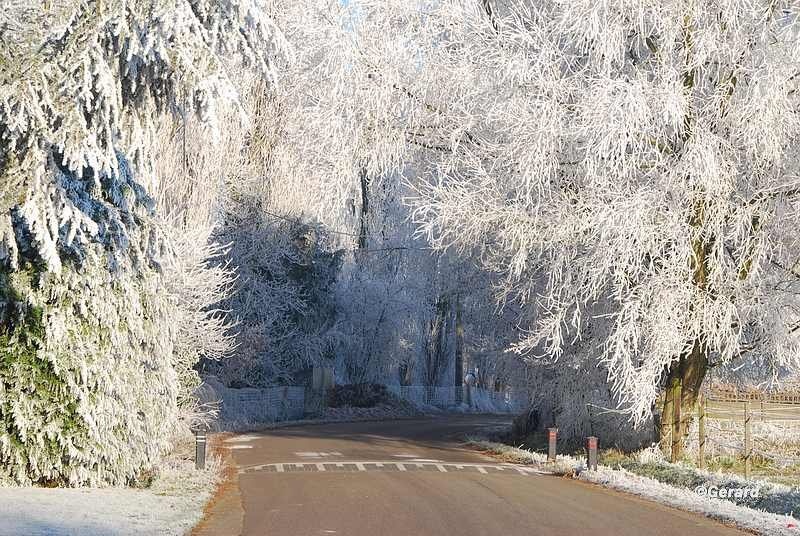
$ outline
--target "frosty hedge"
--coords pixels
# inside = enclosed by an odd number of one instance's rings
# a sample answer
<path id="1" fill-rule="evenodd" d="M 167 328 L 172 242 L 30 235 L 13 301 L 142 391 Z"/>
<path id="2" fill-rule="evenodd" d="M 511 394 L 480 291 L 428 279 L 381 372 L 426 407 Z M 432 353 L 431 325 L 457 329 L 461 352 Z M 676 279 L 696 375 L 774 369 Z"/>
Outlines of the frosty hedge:
<path id="1" fill-rule="evenodd" d="M 158 225 L 157 208 L 147 193 L 154 183 L 150 136 L 159 114 L 194 112 L 214 127 L 215 103 L 236 98 L 232 85 L 220 69 L 222 53 L 233 53 L 264 74 L 269 73 L 273 27 L 251 0 L 220 2 L 209 0 L 104 1 L 56 0 L 47 8 L 13 0 L 0 16 L 0 474 L 24 484 L 39 483 L 70 485 L 128 483 L 154 464 L 165 450 L 178 417 L 177 396 L 187 371 L 176 369 L 171 309 L 176 306 L 164 290 L 163 275 L 171 250 Z"/>

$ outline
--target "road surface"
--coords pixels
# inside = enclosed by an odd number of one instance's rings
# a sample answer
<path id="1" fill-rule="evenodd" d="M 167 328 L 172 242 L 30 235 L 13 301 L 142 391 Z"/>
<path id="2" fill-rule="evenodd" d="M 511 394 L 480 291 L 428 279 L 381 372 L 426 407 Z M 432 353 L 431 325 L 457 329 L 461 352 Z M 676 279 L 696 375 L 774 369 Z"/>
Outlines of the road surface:
<path id="1" fill-rule="evenodd" d="M 502 423 L 502 418 L 482 416 L 449 416 L 440 418 L 369 423 L 348 423 L 294 427 L 236 436 L 225 440 L 235 466 L 230 480 L 212 504 L 203 522 L 195 529 L 196 536 L 231 536 L 239 534 L 258 536 L 432 536 L 577 535 L 582 534 L 623 536 L 662 535 L 738 535 L 745 534 L 708 519 L 574 480 L 540 474 L 529 468 L 508 465 L 461 447 L 462 435 L 481 426 Z"/>

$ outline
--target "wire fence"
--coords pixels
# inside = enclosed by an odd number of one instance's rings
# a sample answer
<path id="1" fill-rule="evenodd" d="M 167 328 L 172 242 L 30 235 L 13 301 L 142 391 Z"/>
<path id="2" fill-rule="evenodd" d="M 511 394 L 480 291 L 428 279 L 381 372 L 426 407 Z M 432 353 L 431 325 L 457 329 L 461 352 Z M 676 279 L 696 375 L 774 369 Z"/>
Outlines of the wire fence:
<path id="1" fill-rule="evenodd" d="M 282 386 L 262 389 L 249 388 L 239 389 L 220 389 L 215 392 L 221 401 L 220 410 L 220 420 L 227 422 L 274 422 L 287 420 L 302 419 L 304 412 L 305 388 L 294 386 Z"/>
<path id="2" fill-rule="evenodd" d="M 204 384 L 198 392 L 201 402 L 212 405 L 218 409 L 218 417 L 212 427 L 222 429 L 232 429 L 258 423 L 269 423 L 302 419 L 308 410 L 308 402 L 314 399 L 314 392 L 311 388 L 299 386 L 285 386 L 266 388 L 228 388 L 217 382 Z M 388 385 L 387 389 L 396 396 L 419 407 L 432 406 L 442 409 L 451 409 L 463 412 L 479 412 L 512 413 L 520 412 L 527 407 L 527 400 L 510 392 L 499 392 L 472 387 L 441 387 Z"/>
<path id="3" fill-rule="evenodd" d="M 789 402 L 777 402 L 766 396 L 755 399 L 748 396 L 741 399 L 728 396 L 714 396 L 700 400 L 696 421 L 698 466 L 704 467 L 706 456 L 710 454 L 740 455 L 744 460 L 746 477 L 750 476 L 753 461 L 756 456 L 767 459 L 780 466 L 800 465 L 800 442 L 800 404 Z"/>
<path id="4" fill-rule="evenodd" d="M 388 390 L 399 398 L 410 402 L 418 406 L 426 405 L 433 406 L 443 409 L 458 408 L 463 411 L 478 411 L 508 413 L 522 412 L 527 406 L 527 399 L 508 391 L 493 391 L 481 388 L 462 386 L 424 386 L 418 385 L 410 386 L 388 385 Z"/>
<path id="5" fill-rule="evenodd" d="M 715 387 L 707 390 L 706 395 L 709 399 L 719 402 L 726 402 L 741 403 L 745 401 L 794 405 L 800 405 L 800 384 L 794 383 L 789 383 L 782 386 L 782 391 L 764 391 L 753 388 L 738 388 L 734 386 Z"/>

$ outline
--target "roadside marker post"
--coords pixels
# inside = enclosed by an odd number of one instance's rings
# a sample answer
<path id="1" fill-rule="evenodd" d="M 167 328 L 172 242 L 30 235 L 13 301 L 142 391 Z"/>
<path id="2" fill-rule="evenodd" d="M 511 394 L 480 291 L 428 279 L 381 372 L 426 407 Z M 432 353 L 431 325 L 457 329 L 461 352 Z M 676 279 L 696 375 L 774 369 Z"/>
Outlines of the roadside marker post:
<path id="1" fill-rule="evenodd" d="M 556 462 L 556 454 L 557 436 L 558 428 L 548 428 L 548 462 Z"/>
<path id="2" fill-rule="evenodd" d="M 201 470 L 205 469 L 206 450 L 207 436 L 206 431 L 200 427 L 194 429 L 196 444 L 195 457 L 196 469 Z"/>
<path id="3" fill-rule="evenodd" d="M 598 438 L 590 435 L 587 439 L 587 467 L 589 470 L 596 471 L 597 469 L 597 458 Z"/>

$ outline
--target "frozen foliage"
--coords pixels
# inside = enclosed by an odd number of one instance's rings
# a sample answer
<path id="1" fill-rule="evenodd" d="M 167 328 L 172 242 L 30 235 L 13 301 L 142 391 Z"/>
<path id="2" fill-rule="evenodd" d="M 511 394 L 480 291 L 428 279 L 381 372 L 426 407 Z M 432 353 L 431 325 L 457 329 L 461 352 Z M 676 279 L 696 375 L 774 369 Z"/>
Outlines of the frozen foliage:
<path id="1" fill-rule="evenodd" d="M 208 370 L 216 370 L 223 382 L 234 387 L 280 384 L 291 385 L 294 374 L 330 358 L 335 335 L 334 329 L 333 300 L 329 294 L 340 262 L 337 254 L 326 250 L 323 244 L 325 237 L 321 227 L 310 222 L 277 220 L 256 208 L 265 198 L 248 199 L 254 205 L 240 205 L 236 212 L 229 212 L 219 238 L 232 242 L 228 257 L 236 267 L 237 275 L 232 296 L 222 304 L 238 318 L 237 333 L 238 350 L 232 358 L 216 367 L 209 365 Z"/>
<path id="2" fill-rule="evenodd" d="M 217 374 L 228 384 L 284 383 L 314 363 L 334 367 L 339 382 L 422 382 L 452 386 L 456 302 L 466 276 L 451 269 L 457 264 L 445 254 L 431 251 L 424 240 L 415 238 L 404 198 L 412 193 L 399 171 L 414 175 L 414 157 L 383 130 L 375 131 L 384 119 L 372 117 L 374 100 L 395 98 L 399 91 L 376 83 L 362 64 L 361 47 L 351 34 L 348 7 L 328 2 L 286 2 L 275 15 L 295 53 L 294 61 L 281 66 L 282 83 L 277 86 L 247 85 L 246 111 L 252 119 L 245 133 L 241 165 L 233 172 L 220 240 L 233 243 L 229 258 L 239 273 L 234 297 L 223 305 L 240 319 L 239 354 Z M 298 280 L 299 267 L 287 269 L 297 255 L 295 235 L 306 227 L 311 233 L 309 262 Z M 368 39 L 389 37 L 369 33 Z"/>
<path id="3" fill-rule="evenodd" d="M 162 267 L 164 284 L 173 306 L 171 321 L 175 329 L 173 357 L 180 384 L 179 402 L 185 422 L 202 417 L 201 413 L 209 409 L 198 406 L 193 395 L 201 380 L 195 367 L 200 359 L 216 361 L 230 356 L 236 347 L 233 322 L 218 304 L 232 293 L 236 276 L 234 268 L 223 260 L 230 247 L 215 240 L 220 208 L 225 192 L 223 177 L 236 160 L 224 143 L 208 144 L 205 129 L 196 120 L 184 117 L 182 121 L 166 121 L 158 129 L 156 137 L 160 140 L 155 161 L 156 171 L 159 180 L 154 192 L 158 207 L 158 225 L 171 244 L 171 253 Z M 227 129 L 221 136 L 238 143 L 238 129 Z"/>
<path id="4" fill-rule="evenodd" d="M 257 3 L 247 0 L 220 3 L 201 0 L 87 2 L 76 0 L 37 4 L 14 2 L 0 13 L 0 337 L 0 470 L 20 483 L 51 482 L 73 485 L 129 482 L 154 463 L 167 448 L 171 430 L 175 427 L 182 380 L 193 383 L 187 357 L 193 360 L 199 351 L 181 346 L 183 322 L 176 326 L 176 300 L 202 307 L 211 303 L 207 298 L 165 292 L 165 274 L 176 252 L 157 221 L 152 193 L 157 185 L 150 154 L 154 122 L 162 112 L 194 113 L 213 127 L 219 100 L 233 100 L 236 94 L 222 67 L 222 54 L 233 53 L 267 75 L 272 49 L 272 25 Z M 204 262 L 183 259 L 186 272 Z"/>
<path id="5" fill-rule="evenodd" d="M 647 419 L 664 375 L 683 385 L 684 401 L 691 405 L 708 367 L 747 367 L 768 379 L 800 364 L 797 259 L 800 116 L 799 102 L 800 16 L 796 2 L 780 1 L 692 3 L 679 0 L 655 3 L 578 1 L 565 8 L 562 2 L 507 2 L 489 17 L 479 2 L 442 1 L 425 11 L 426 24 L 413 28 L 424 44 L 417 48 L 420 84 L 426 83 L 427 99 L 437 94 L 433 80 L 449 77 L 441 86 L 451 99 L 443 113 L 419 109 L 419 117 L 437 116 L 445 149 L 427 183 L 418 188 L 416 219 L 434 245 L 479 248 L 485 266 L 504 276 L 503 292 L 537 313 L 515 350 L 531 357 L 560 360 L 577 337 L 595 340 L 582 351 L 585 358 L 599 357 L 620 404 L 640 423 Z"/>
<path id="6" fill-rule="evenodd" d="M 416 194 L 413 201 L 420 234 L 442 251 L 452 245 L 496 275 L 501 304 L 522 305 L 517 321 L 525 331 L 513 349 L 565 377 L 561 385 L 604 389 L 608 378 L 613 392 L 589 402 L 626 409 L 639 425 L 647 423 L 657 391 L 667 382 L 682 384 L 685 406 L 691 406 L 708 369 L 745 367 L 766 381 L 798 365 L 796 242 L 798 169 L 798 10 L 790 1 L 695 3 L 678 0 L 667 2 L 576 2 L 565 9 L 562 2 L 444 0 L 440 2 L 365 0 L 345 3 L 312 2 L 287 4 L 280 14 L 294 43 L 303 43 L 285 88 L 270 103 L 287 114 L 270 132 L 281 132 L 268 163 L 284 178 L 279 185 L 284 205 L 309 207 L 327 226 L 357 235 L 360 249 L 374 247 L 373 234 L 363 241 L 357 220 L 382 205 L 365 203 L 365 185 L 401 171 Z M 369 277 L 369 291 L 382 311 L 387 288 Z M 588 387 L 579 385 L 580 371 L 596 367 L 599 380 Z M 365 343 L 354 347 L 360 356 L 381 334 L 354 326 L 367 334 Z M 443 317 L 416 333 L 423 348 Z M 425 297 L 436 308 L 445 301 L 437 291 Z"/>

